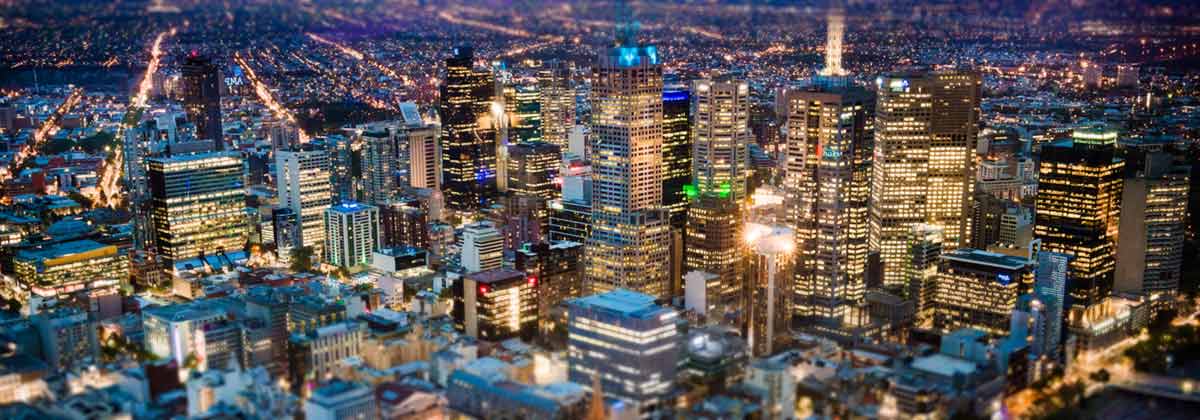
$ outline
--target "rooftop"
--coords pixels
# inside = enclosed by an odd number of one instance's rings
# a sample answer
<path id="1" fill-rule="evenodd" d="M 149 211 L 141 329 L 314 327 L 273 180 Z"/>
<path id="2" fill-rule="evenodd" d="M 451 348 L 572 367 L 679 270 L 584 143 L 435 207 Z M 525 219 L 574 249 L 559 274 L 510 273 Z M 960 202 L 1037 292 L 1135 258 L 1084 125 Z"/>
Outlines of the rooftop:
<path id="1" fill-rule="evenodd" d="M 976 368 L 974 363 L 961 359 L 941 354 L 935 354 L 933 355 L 914 359 L 912 363 L 913 368 L 919 370 L 932 373 L 946 377 L 951 377 L 957 374 L 967 375 L 975 372 Z"/>
<path id="2" fill-rule="evenodd" d="M 941 256 L 942 259 L 979 265 L 984 265 L 1013 271 L 1022 269 L 1032 264 L 1029 260 L 1025 258 L 991 252 L 977 249 L 967 248 L 962 248 Z"/>
<path id="3" fill-rule="evenodd" d="M 485 284 L 489 284 L 516 279 L 524 279 L 525 273 L 521 271 L 505 268 L 499 268 L 474 273 L 467 275 L 467 278 L 478 283 Z"/>
<path id="4" fill-rule="evenodd" d="M 570 300 L 569 305 L 589 309 L 613 312 L 626 317 L 649 318 L 659 315 L 669 310 L 658 305 L 653 296 L 625 289 L 616 289 L 608 292 Z"/>
<path id="5" fill-rule="evenodd" d="M 104 248 L 111 247 L 116 250 L 114 246 L 102 244 L 92 240 L 79 240 L 75 241 L 67 242 L 52 245 L 43 248 L 23 250 L 18 251 L 17 259 L 22 260 L 38 260 L 43 261 L 65 257 L 97 250 Z"/>
<path id="6" fill-rule="evenodd" d="M 369 205 L 351 201 L 347 201 L 330 207 L 329 211 L 341 213 L 354 213 L 363 211 L 374 207 Z"/>

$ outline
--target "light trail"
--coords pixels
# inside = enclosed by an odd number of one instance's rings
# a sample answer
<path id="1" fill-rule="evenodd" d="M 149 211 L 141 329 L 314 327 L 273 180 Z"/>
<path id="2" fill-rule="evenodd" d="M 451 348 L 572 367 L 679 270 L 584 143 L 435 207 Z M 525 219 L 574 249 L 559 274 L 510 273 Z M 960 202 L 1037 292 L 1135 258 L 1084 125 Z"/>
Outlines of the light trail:
<path id="1" fill-rule="evenodd" d="M 553 36 L 540 42 L 513 49 L 499 55 L 498 58 L 508 58 L 513 57 L 543 48 L 555 45 L 561 43 L 566 39 L 562 36 Z"/>
<path id="2" fill-rule="evenodd" d="M 61 117 L 70 111 L 79 101 L 82 97 L 84 91 L 80 88 L 75 89 L 43 123 L 34 133 L 32 143 L 25 144 L 14 156 L 14 158 L 7 170 L 0 174 L 0 182 L 4 182 L 13 178 L 15 173 L 24 163 L 29 158 L 37 154 L 37 150 L 45 141 L 49 137 L 58 132 Z"/>
<path id="3" fill-rule="evenodd" d="M 397 80 L 407 86 L 413 86 L 414 84 L 411 79 L 382 64 L 371 56 L 364 53 L 344 44 L 330 40 L 314 33 L 307 33 L 308 36 L 315 41 L 329 45 L 343 53 L 357 60 L 362 61 L 375 68 L 392 79 Z"/>
<path id="4" fill-rule="evenodd" d="M 451 23 L 465 26 L 469 26 L 477 28 L 501 33 L 512 36 L 529 38 L 534 36 L 527 31 L 498 25 L 487 22 L 464 18 L 456 16 L 446 10 L 438 12 L 438 17 Z"/>
<path id="5" fill-rule="evenodd" d="M 250 81 L 259 100 L 279 118 L 284 120 L 294 125 L 298 125 L 297 119 L 290 111 L 274 98 L 273 94 L 266 85 L 257 75 L 253 69 L 239 51 L 234 56 L 234 60 L 243 70 L 246 77 Z M 299 130 L 299 135 L 301 142 L 307 142 L 310 137 L 304 130 Z"/>
<path id="6" fill-rule="evenodd" d="M 153 77 L 157 72 L 160 65 L 163 52 L 162 44 L 167 36 L 173 36 L 176 32 L 175 27 L 158 34 L 150 49 L 150 59 L 142 79 L 118 130 L 114 139 L 118 145 L 113 152 L 112 159 L 104 164 L 94 197 L 90 197 L 97 206 L 114 207 L 119 204 L 122 193 L 119 182 L 124 166 L 124 132 L 130 127 L 138 123 L 134 117 L 144 111 L 151 91 L 153 87 Z"/>

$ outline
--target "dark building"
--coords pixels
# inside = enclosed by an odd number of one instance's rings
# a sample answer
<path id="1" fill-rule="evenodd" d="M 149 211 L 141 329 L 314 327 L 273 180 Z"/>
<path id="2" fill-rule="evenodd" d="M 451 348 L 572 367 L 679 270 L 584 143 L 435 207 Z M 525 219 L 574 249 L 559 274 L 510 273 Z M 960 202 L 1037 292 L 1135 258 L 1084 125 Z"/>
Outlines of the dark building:
<path id="1" fill-rule="evenodd" d="M 497 342 L 517 337 L 531 342 L 537 332 L 538 316 L 537 278 L 527 277 L 524 272 L 505 268 L 498 268 L 470 274 L 454 284 L 453 289 L 455 301 L 452 313 L 457 328 L 466 334 L 481 340 Z"/>
<path id="2" fill-rule="evenodd" d="M 215 150 L 224 150 L 224 143 L 222 135 L 222 131 L 220 104 L 220 76 L 218 67 L 207 57 L 194 51 L 185 58 L 181 68 L 181 82 L 184 107 L 188 118 L 196 127 L 196 135 L 197 139 L 213 140 Z"/>
<path id="3" fill-rule="evenodd" d="M 416 203 L 403 201 L 393 201 L 379 205 L 382 231 L 382 241 L 384 247 L 407 247 L 425 248 L 429 247 L 428 218 L 427 212 L 420 208 Z"/>
<path id="4" fill-rule="evenodd" d="M 580 242 L 586 241 L 591 232 L 591 206 L 587 203 L 565 200 L 557 200 L 551 203 L 550 212 L 549 240 L 554 241 L 562 240 Z"/>
<path id="5" fill-rule="evenodd" d="M 474 58 L 471 47 L 459 47 L 454 49 L 453 56 L 446 60 L 446 76 L 440 91 L 439 114 L 442 126 L 443 189 L 448 208 L 463 211 L 475 210 L 489 206 L 497 196 L 497 154 L 496 125 L 490 112 L 495 90 L 490 72 L 476 70 L 473 65 Z"/>
<path id="6" fill-rule="evenodd" d="M 692 172 L 692 144 L 691 135 L 692 117 L 690 108 L 691 102 L 691 94 L 685 86 L 664 88 L 663 99 L 663 121 L 662 125 L 663 135 L 663 204 L 669 211 L 671 225 L 677 229 L 683 228 L 686 219 L 687 197 L 683 186 L 691 184 Z"/>
<path id="7" fill-rule="evenodd" d="M 543 334 L 553 330 L 557 323 L 565 323 L 565 301 L 582 295 L 582 262 L 583 245 L 578 242 L 564 241 L 548 242 L 529 244 L 516 252 L 516 269 L 525 272 L 528 278 L 536 279 L 538 290 L 538 303 L 539 329 Z"/>

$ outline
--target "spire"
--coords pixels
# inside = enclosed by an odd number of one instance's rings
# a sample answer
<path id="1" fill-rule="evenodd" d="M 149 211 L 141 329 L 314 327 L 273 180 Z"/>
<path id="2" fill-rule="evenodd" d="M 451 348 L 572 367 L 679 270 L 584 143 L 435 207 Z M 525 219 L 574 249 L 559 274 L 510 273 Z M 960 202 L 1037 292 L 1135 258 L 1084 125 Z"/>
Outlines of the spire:
<path id="1" fill-rule="evenodd" d="M 842 56 L 844 29 L 844 11 L 840 4 L 835 4 L 831 6 L 827 19 L 827 39 L 826 46 L 825 67 L 821 70 L 820 74 L 826 76 L 844 76 L 848 73 L 842 68 Z"/>
<path id="2" fill-rule="evenodd" d="M 593 374 L 592 379 L 592 399 L 587 416 L 588 420 L 603 420 L 607 419 L 607 415 L 599 373 L 598 372 Z"/>
<path id="3" fill-rule="evenodd" d="M 632 7 L 626 1 L 622 0 L 617 2 L 615 9 L 615 18 L 616 40 L 617 46 L 638 46 L 637 37 L 640 28 L 640 23 L 634 19 L 634 15 Z"/>

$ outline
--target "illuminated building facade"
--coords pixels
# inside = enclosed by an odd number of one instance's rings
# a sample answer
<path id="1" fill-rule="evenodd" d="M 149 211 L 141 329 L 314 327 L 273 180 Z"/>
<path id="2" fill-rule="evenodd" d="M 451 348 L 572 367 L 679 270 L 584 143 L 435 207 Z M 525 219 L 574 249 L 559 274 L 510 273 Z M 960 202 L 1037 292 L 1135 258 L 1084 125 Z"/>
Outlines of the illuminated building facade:
<path id="1" fill-rule="evenodd" d="M 224 149 L 223 133 L 221 121 L 220 98 L 220 92 L 219 88 L 221 81 L 218 67 L 207 57 L 194 52 L 185 57 L 180 67 L 184 108 L 190 121 L 196 126 L 196 139 L 214 141 L 214 150 L 220 151 Z"/>
<path id="2" fill-rule="evenodd" d="M 151 199 L 151 216 L 157 253 L 169 269 L 177 262 L 196 257 L 240 250 L 245 245 L 248 234 L 242 173 L 243 165 L 241 157 L 234 153 L 219 152 L 210 153 L 149 158 L 147 175 Z"/>
<path id="3" fill-rule="evenodd" d="M 1090 129 L 1077 129 L 1071 138 L 1042 145 L 1039 169 L 1039 185 L 1036 202 L 1034 235 L 1041 240 L 1044 250 L 1071 256 L 1068 291 L 1071 306 L 1091 306 L 1109 295 L 1113 289 L 1116 249 L 1123 184 L 1124 160 L 1116 155 L 1115 146 L 1117 133 L 1100 128 Z"/>
<path id="4" fill-rule="evenodd" d="M 682 229 L 685 224 L 688 201 L 685 186 L 690 185 L 692 180 L 692 137 L 691 96 L 689 90 L 684 85 L 665 88 L 663 95 L 663 121 L 662 125 L 663 135 L 663 204 L 668 210 L 672 227 Z"/>
<path id="5" fill-rule="evenodd" d="M 326 243 L 326 262 L 337 267 L 350 268 L 369 265 L 374 251 L 381 247 L 379 209 L 374 206 L 352 202 L 344 202 L 325 209 Z"/>
<path id="6" fill-rule="evenodd" d="M 529 141 L 508 146 L 508 183 L 509 193 L 516 196 L 532 197 L 545 201 L 554 200 L 559 194 L 555 184 L 561 162 L 561 151 L 558 146 L 540 141 Z"/>
<path id="7" fill-rule="evenodd" d="M 950 332 L 965 328 L 975 328 L 997 336 L 1009 333 L 1010 320 L 1019 296 L 1032 292 L 1034 281 L 1033 263 L 1025 258 L 1000 254 L 969 248 L 962 248 L 944 254 L 939 257 L 933 327 L 940 332 Z"/>
<path id="8" fill-rule="evenodd" d="M 873 157 L 870 216 L 870 248 L 879 251 L 884 268 L 884 284 L 904 284 L 904 271 L 888 267 L 903 267 L 907 252 L 905 242 L 912 225 L 926 223 L 943 228 L 943 245 L 950 250 L 968 244 L 971 199 L 974 186 L 973 164 L 978 128 L 981 78 L 976 73 L 952 71 L 890 74 L 877 79 L 878 91 L 875 126 L 875 152 Z"/>
<path id="9" fill-rule="evenodd" d="M 469 274 L 453 286 L 455 305 L 452 313 L 456 327 L 467 335 L 483 340 L 497 342 L 518 337 L 528 342 L 532 340 L 538 331 L 538 278 L 526 275 L 524 271 L 502 268 L 498 268 Z"/>
<path id="10" fill-rule="evenodd" d="M 504 88 L 505 111 L 508 127 L 508 144 L 515 144 L 542 141 L 542 119 L 540 107 L 540 94 L 537 85 L 511 85 Z"/>
<path id="11" fill-rule="evenodd" d="M 66 295 L 76 291 L 107 285 L 114 285 L 128 281 L 130 266 L 129 256 L 114 245 L 104 245 L 88 239 L 49 245 L 39 249 L 26 249 L 17 251 L 13 259 L 13 269 L 17 281 L 32 293 L 42 297 L 53 298 Z"/>
<path id="12" fill-rule="evenodd" d="M 277 193 L 281 206 L 290 209 L 299 219 L 299 246 L 312 248 L 314 257 L 323 255 L 325 235 L 324 211 L 332 205 L 333 197 L 329 156 L 328 151 L 317 143 L 311 142 L 292 150 L 280 150 L 276 152 L 276 175 Z"/>
<path id="13" fill-rule="evenodd" d="M 656 304 L 654 296 L 623 289 L 615 290 L 568 301 L 568 380 L 577 383 L 590 383 L 598 377 L 604 395 L 632 404 L 644 416 L 664 408 L 663 398 L 670 390 L 677 372 L 677 364 L 683 352 L 683 336 L 678 329 L 679 313 L 674 309 Z"/>
<path id="14" fill-rule="evenodd" d="M 396 190 L 396 179 L 397 161 L 395 153 L 395 134 L 393 128 L 375 127 L 362 133 L 362 165 L 363 201 L 369 204 L 377 204 L 384 203 L 391 199 Z"/>
<path id="15" fill-rule="evenodd" d="M 805 322 L 821 322 L 834 326 L 850 321 L 851 308 L 863 302 L 868 249 L 868 206 L 873 140 L 874 99 L 870 92 L 848 84 L 844 79 L 816 79 L 811 87 L 786 92 L 788 150 L 785 183 L 788 200 L 785 204 L 787 220 L 796 230 L 799 257 L 795 273 L 795 313 Z"/>
<path id="16" fill-rule="evenodd" d="M 720 191 L 728 191 L 729 198 L 736 201 L 746 196 L 746 175 L 748 168 L 748 157 L 747 146 L 752 137 L 749 125 L 749 87 L 745 82 L 730 81 L 720 82 L 709 80 L 699 80 L 692 85 L 695 112 L 693 132 L 692 176 L 696 189 L 702 194 Z"/>
<path id="17" fill-rule="evenodd" d="M 460 262 L 463 268 L 469 273 L 497 269 L 501 267 L 503 260 L 504 237 L 492 222 L 482 221 L 466 225 L 463 230 L 460 240 Z"/>
<path id="18" fill-rule="evenodd" d="M 544 334 L 552 331 L 556 323 L 565 322 L 565 315 L 562 310 L 567 300 L 582 296 L 582 265 L 580 261 L 583 253 L 583 244 L 578 242 L 562 241 L 529 244 L 516 251 L 515 269 L 525 272 L 527 276 L 536 279 L 538 291 L 538 308 L 539 330 Z"/>
<path id="19" fill-rule="evenodd" d="M 908 295 L 912 297 L 915 303 L 917 326 L 924 328 L 932 327 L 937 289 L 938 262 L 943 250 L 942 245 L 942 231 L 940 227 L 920 224 L 913 226 L 907 244 L 909 259 L 904 270 L 907 282 Z"/>
<path id="20" fill-rule="evenodd" d="M 387 203 L 379 205 L 382 243 L 385 248 L 401 247 L 406 246 L 418 248 L 428 248 L 430 240 L 429 235 L 429 221 L 428 212 L 411 202 L 393 200 Z"/>
<path id="21" fill-rule="evenodd" d="M 438 136 L 441 129 L 435 125 L 426 125 L 418 127 L 409 127 L 400 134 L 406 140 L 399 145 L 407 147 L 407 164 L 409 183 L 410 187 L 439 190 L 441 185 L 442 165 L 441 150 L 438 145 Z"/>
<path id="22" fill-rule="evenodd" d="M 671 293 L 668 275 L 669 231 L 668 214 L 662 205 L 662 94 L 663 90 L 662 67 L 656 46 L 637 44 L 634 24 L 621 27 L 621 34 L 616 45 L 601 53 L 594 68 L 591 89 L 592 117 L 592 230 L 586 245 L 586 282 L 592 293 L 602 292 L 622 287 L 664 298 Z"/>
<path id="23" fill-rule="evenodd" d="M 495 89 L 490 72 L 475 69 L 473 51 L 468 47 L 457 47 L 452 58 L 446 59 L 446 77 L 441 87 L 439 113 L 442 126 L 442 146 L 443 188 L 448 208 L 461 211 L 477 210 L 490 204 L 497 197 L 497 123 L 492 114 Z"/>
<path id="24" fill-rule="evenodd" d="M 547 142 L 563 148 L 568 147 L 568 134 L 575 125 L 576 113 L 575 92 L 572 83 L 572 65 L 568 62 L 555 60 L 546 62 L 543 70 L 538 73 L 538 85 L 541 119 L 542 139 Z"/>
<path id="25" fill-rule="evenodd" d="M 689 206 L 686 235 L 685 260 L 685 272 L 701 271 L 717 275 L 719 279 L 716 284 L 718 290 L 708 290 L 708 295 L 716 299 L 709 306 L 715 307 L 716 313 L 707 314 L 711 320 L 729 319 L 741 324 L 735 320 L 744 320 L 744 304 L 747 290 L 744 286 L 743 247 L 744 220 L 740 204 L 726 195 L 705 194 L 693 199 Z"/>
<path id="26" fill-rule="evenodd" d="M 792 303 L 792 275 L 796 254 L 794 232 L 788 227 L 751 224 L 746 227 L 745 239 L 751 252 L 751 258 L 747 268 L 750 288 L 749 304 L 745 306 L 751 313 L 749 327 L 750 346 L 755 357 L 764 357 L 774 354 L 780 339 L 787 336 L 793 314 Z"/>

